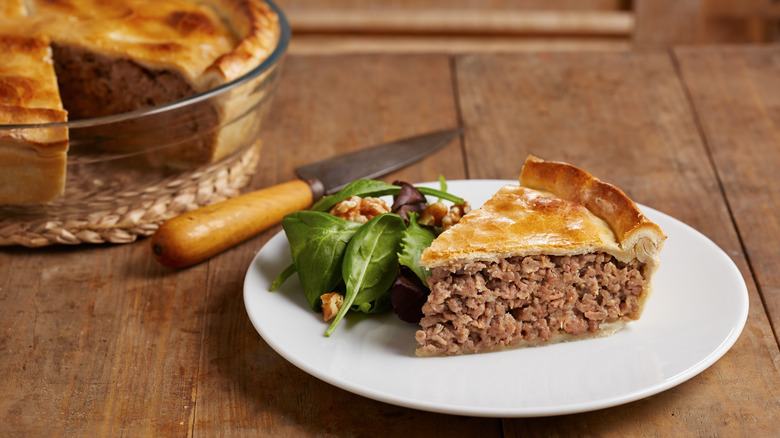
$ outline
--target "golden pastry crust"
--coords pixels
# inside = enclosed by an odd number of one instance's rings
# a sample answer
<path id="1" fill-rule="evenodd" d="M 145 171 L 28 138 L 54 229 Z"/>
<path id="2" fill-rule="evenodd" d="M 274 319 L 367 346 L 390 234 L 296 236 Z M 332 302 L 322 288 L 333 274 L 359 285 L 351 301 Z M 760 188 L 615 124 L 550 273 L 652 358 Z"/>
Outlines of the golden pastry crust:
<path id="1" fill-rule="evenodd" d="M 279 17 L 261 0 L 216 0 L 204 1 L 182 0 L 33 0 L 35 13 L 31 15 L 31 28 L 49 35 L 56 43 L 81 47 L 106 55 L 130 59 L 147 68 L 175 70 L 197 91 L 203 91 L 238 78 L 258 65 L 275 47 L 279 38 Z"/>
<path id="2" fill-rule="evenodd" d="M 644 216 L 632 200 L 616 187 L 601 181 L 587 172 L 565 163 L 544 161 L 529 155 L 521 173 L 520 186 L 506 185 L 481 207 L 465 215 L 459 224 L 440 235 L 423 254 L 419 262 L 421 266 L 429 268 L 446 265 L 456 261 L 467 262 L 477 260 L 495 261 L 506 257 L 538 254 L 557 255 L 572 255 L 603 251 L 624 262 L 636 259 L 650 266 L 652 272 L 658 266 L 665 236 L 660 228 Z"/>
<path id="3" fill-rule="evenodd" d="M 26 7 L 22 0 L 3 0 L 0 4 L 0 21 L 4 18 L 13 19 L 18 19 L 19 17 L 23 17 L 27 15 Z M 7 23 L 3 23 L 4 25 Z"/>
<path id="4" fill-rule="evenodd" d="M 222 82 L 230 81 L 242 76 L 257 66 L 271 54 L 278 44 L 280 36 L 280 28 L 279 17 L 265 2 L 253 0 L 212 0 L 221 10 L 226 11 L 230 14 L 234 32 L 242 37 L 231 51 L 221 56 L 207 69 L 203 85 L 209 88 Z M 215 74 L 218 79 L 214 79 Z"/>
<path id="5" fill-rule="evenodd" d="M 441 234 L 423 254 L 419 263 L 427 268 L 448 265 L 456 261 L 463 263 L 474 261 L 497 261 L 506 257 L 538 254 L 561 255 L 609 250 L 614 251 L 618 246 L 613 234 L 607 224 L 584 207 L 549 194 L 516 185 L 506 185 L 481 207 L 465 215 L 458 224 Z"/>
<path id="6" fill-rule="evenodd" d="M 63 111 L 60 99 L 49 46 L 48 38 L 42 35 L 26 36 L 4 34 L 0 33 L 0 105 L 23 108 L 39 108 Z"/>
<path id="7" fill-rule="evenodd" d="M 631 199 L 618 187 L 602 181 L 585 171 L 567 163 L 548 161 L 529 155 L 521 171 L 520 184 L 528 188 L 550 192 L 561 198 L 583 206 L 608 223 L 615 235 L 624 256 L 633 256 L 643 263 L 657 265 L 662 247 L 666 237 L 660 227 L 648 219 Z M 619 254 L 613 254 L 620 259 Z"/>

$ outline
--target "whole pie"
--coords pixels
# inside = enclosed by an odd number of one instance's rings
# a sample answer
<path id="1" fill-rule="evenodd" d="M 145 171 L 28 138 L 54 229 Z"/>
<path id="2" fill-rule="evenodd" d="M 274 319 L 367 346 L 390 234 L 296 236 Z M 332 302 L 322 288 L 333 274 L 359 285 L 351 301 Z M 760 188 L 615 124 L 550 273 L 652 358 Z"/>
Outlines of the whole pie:
<path id="1" fill-rule="evenodd" d="M 471 211 L 456 225 L 441 234 L 422 255 L 419 264 L 432 270 L 428 282 L 431 289 L 416 338 L 418 343 L 417 355 L 426 356 L 478 353 L 610 335 L 624 327 L 627 321 L 638 319 L 652 290 L 653 277 L 659 265 L 661 251 L 666 237 L 660 227 L 649 220 L 621 190 L 572 165 L 547 161 L 529 156 L 522 170 L 519 185 L 505 185 L 480 208 Z"/>
<path id="2" fill-rule="evenodd" d="M 2 0 L 0 12 L 0 125 L 26 125 L 92 118 L 142 109 L 182 99 L 227 83 L 244 75 L 259 65 L 277 46 L 280 35 L 279 17 L 264 1 L 255 0 Z M 0 204 L 33 204 L 47 202 L 63 191 L 69 131 L 64 127 L 55 129 L 0 130 Z M 171 137 L 193 130 L 208 132 L 208 136 L 199 135 L 198 140 L 153 157 L 168 167 L 186 168 L 217 160 L 233 152 L 239 140 L 251 127 L 239 123 L 229 129 L 213 129 L 225 120 L 231 120 L 254 105 L 228 93 L 219 99 L 212 99 L 195 108 L 188 120 L 164 120 L 164 115 L 150 122 L 166 128 Z M 128 135 L 104 146 L 121 150 L 136 150 L 150 147 L 150 141 L 141 135 Z M 128 122 L 127 131 L 142 134 L 151 130 L 145 122 Z M 97 131 L 93 135 L 114 138 L 117 134 Z"/>

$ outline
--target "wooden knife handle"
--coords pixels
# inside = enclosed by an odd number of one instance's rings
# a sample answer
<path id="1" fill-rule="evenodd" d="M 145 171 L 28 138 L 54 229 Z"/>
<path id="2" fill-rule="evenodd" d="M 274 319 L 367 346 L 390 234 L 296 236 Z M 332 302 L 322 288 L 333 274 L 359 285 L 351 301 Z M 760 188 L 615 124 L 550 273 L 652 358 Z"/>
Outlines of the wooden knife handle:
<path id="1" fill-rule="evenodd" d="M 203 261 L 263 231 L 280 222 L 285 215 L 309 207 L 313 201 L 313 194 L 309 184 L 300 179 L 252 192 L 182 214 L 163 223 L 151 238 L 152 253 L 159 262 L 169 267 L 186 267 Z"/>

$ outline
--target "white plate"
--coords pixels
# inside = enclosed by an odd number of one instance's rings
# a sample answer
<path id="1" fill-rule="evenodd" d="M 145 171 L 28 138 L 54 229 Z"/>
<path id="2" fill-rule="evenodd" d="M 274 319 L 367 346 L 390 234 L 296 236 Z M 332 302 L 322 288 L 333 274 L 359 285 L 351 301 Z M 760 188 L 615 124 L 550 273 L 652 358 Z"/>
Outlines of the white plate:
<path id="1" fill-rule="evenodd" d="M 629 323 L 625 329 L 610 337 L 540 347 L 477 355 L 437 358 L 419 358 L 414 355 L 416 326 L 402 322 L 392 314 L 369 317 L 354 315 L 345 318 L 329 339 L 323 335 L 328 324 L 322 321 L 321 315 L 310 310 L 295 274 L 276 292 L 268 292 L 270 283 L 291 261 L 286 236 L 281 231 L 263 247 L 252 263 L 245 278 L 244 299 L 249 317 L 262 338 L 283 357 L 306 372 L 331 384 L 360 395 L 396 405 L 443 413 L 478 416 L 517 417 L 557 415 L 588 411 L 622 404 L 653 395 L 686 381 L 717 361 L 736 341 L 746 321 L 748 309 L 747 289 L 738 269 L 723 251 L 699 232 L 675 219 L 647 207 L 641 207 L 647 216 L 661 226 L 668 236 L 652 295 L 640 320 Z M 515 182 L 498 180 L 448 181 L 449 191 L 468 200 L 475 206 L 481 205 L 504 184 Z"/>

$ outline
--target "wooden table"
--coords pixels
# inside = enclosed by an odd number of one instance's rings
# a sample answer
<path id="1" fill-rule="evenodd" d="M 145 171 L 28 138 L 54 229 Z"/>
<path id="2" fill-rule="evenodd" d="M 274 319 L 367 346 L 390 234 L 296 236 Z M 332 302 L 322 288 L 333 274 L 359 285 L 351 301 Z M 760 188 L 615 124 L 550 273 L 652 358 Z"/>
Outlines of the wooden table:
<path id="1" fill-rule="evenodd" d="M 151 258 L 147 240 L 125 245 L 0 249 L 0 430 L 2 435 L 195 436 L 236 435 L 250 432 L 287 436 L 524 436 L 529 434 L 611 436 L 767 436 L 778 431 L 780 416 L 780 352 L 777 345 L 780 310 L 780 46 L 687 48 L 667 52 L 426 55 L 289 56 L 264 136 L 264 158 L 250 187 L 257 188 L 292 179 L 294 166 L 388 140 L 460 125 L 464 130 L 463 138 L 423 161 L 387 177 L 416 182 L 437 178 L 516 178 L 527 153 L 574 163 L 620 186 L 637 201 L 660 210 L 696 228 L 725 250 L 742 272 L 749 291 L 750 309 L 746 327 L 733 348 L 710 368 L 675 388 L 639 401 L 599 411 L 549 418 L 480 418 L 429 413 L 374 401 L 331 386 L 301 371 L 273 351 L 252 328 L 242 302 L 243 279 L 251 260 L 278 227 L 202 264 L 183 270 L 166 269 Z"/>

